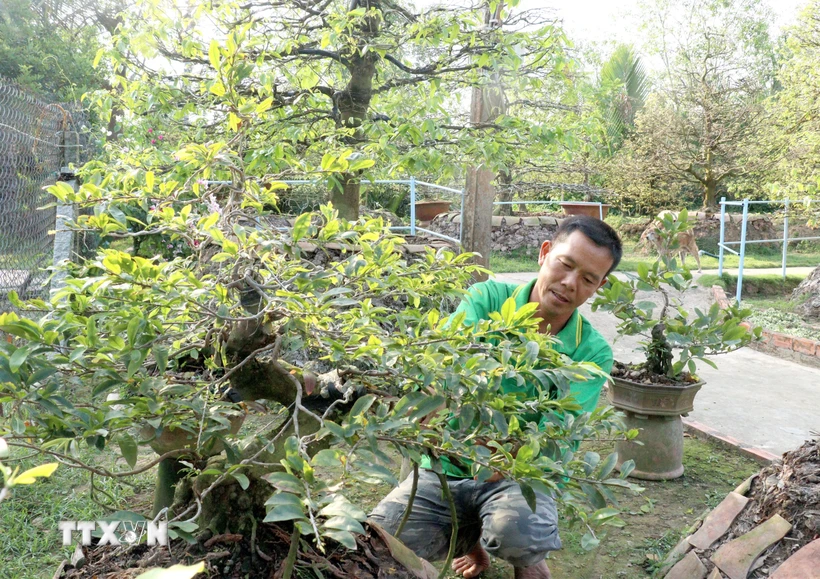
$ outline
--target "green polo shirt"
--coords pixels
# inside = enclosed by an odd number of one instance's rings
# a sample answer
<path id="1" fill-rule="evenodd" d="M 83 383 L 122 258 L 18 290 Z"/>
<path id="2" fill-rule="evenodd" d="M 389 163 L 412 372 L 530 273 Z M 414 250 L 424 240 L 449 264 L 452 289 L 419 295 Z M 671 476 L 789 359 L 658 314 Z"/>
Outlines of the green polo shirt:
<path id="1" fill-rule="evenodd" d="M 576 309 L 565 326 L 556 336 L 560 342 L 555 344 L 555 349 L 576 362 L 592 362 L 606 372 L 611 370 L 613 363 L 613 356 L 611 346 Z M 489 319 L 491 312 L 500 312 L 502 306 L 508 298 L 515 296 L 517 310 L 527 304 L 536 279 L 521 285 L 490 280 L 473 285 L 453 315 L 464 312 L 466 317 L 463 324 L 473 326 L 480 320 Z M 592 412 L 596 407 L 606 378 L 595 378 L 582 382 L 573 382 L 570 387 L 570 393 L 582 408 L 582 412 Z M 459 477 L 470 476 L 464 470 L 443 459 L 442 464 L 444 472 L 449 475 Z M 520 391 L 513 379 L 501 384 L 505 392 Z M 527 384 L 528 395 L 535 397 L 539 386 L 532 384 Z M 429 468 L 429 460 L 425 459 L 420 466 Z"/>

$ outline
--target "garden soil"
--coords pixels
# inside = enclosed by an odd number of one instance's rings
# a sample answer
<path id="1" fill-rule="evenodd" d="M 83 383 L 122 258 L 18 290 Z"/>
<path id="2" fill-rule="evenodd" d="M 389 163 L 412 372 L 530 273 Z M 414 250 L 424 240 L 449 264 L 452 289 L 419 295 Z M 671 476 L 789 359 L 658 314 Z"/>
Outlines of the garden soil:
<path id="1" fill-rule="evenodd" d="M 170 548 L 159 548 L 140 545 L 115 547 L 105 546 L 84 548 L 86 562 L 79 568 L 64 564 L 53 579 L 132 579 L 152 567 L 169 567 L 174 564 L 193 564 L 204 560 L 206 567 L 206 576 L 224 579 L 281 579 L 291 540 L 290 530 L 276 525 L 259 524 L 255 538 L 234 534 L 217 535 L 203 542 L 190 545 L 180 539 L 171 542 Z M 394 558 L 389 547 L 376 530 L 368 527 L 366 536 L 357 536 L 357 551 L 350 551 L 339 545 L 329 541 L 323 554 L 306 541 L 301 541 L 293 577 L 317 577 L 344 579 L 419 579 L 419 574 L 409 571 Z"/>

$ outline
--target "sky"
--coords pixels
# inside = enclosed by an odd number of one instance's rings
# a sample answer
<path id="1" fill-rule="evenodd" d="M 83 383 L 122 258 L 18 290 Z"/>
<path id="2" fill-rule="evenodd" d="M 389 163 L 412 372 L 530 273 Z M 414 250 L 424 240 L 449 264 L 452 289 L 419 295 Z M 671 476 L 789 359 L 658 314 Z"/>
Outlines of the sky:
<path id="1" fill-rule="evenodd" d="M 620 42 L 634 43 L 639 0 L 522 0 L 520 6 L 524 8 L 549 7 L 554 11 L 555 15 L 564 21 L 565 30 L 572 39 L 585 42 L 597 42 L 605 39 Z M 776 34 L 779 29 L 794 22 L 800 8 L 806 4 L 808 0 L 763 0 L 772 10 L 777 18 L 772 31 Z"/>

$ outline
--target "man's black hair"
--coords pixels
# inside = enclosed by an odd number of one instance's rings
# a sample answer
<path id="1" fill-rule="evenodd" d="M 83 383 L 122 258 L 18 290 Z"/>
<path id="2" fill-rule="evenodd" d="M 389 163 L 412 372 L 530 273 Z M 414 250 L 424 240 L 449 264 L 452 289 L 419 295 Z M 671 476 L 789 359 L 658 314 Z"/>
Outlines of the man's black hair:
<path id="1" fill-rule="evenodd" d="M 616 231 L 602 220 L 593 217 L 582 215 L 574 215 L 562 221 L 552 239 L 553 245 L 564 240 L 575 231 L 579 231 L 592 241 L 598 246 L 607 248 L 612 255 L 613 263 L 607 275 L 617 267 L 622 257 L 622 242 Z"/>

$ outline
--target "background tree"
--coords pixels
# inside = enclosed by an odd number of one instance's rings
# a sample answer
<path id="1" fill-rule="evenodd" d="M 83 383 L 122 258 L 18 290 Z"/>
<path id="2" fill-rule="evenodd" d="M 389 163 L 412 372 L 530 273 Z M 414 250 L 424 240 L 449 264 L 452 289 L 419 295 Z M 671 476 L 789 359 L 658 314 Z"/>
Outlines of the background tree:
<path id="1" fill-rule="evenodd" d="M 109 38 L 116 26 L 115 10 L 109 3 L 84 0 L 8 0 L 0 4 L 0 75 L 13 80 L 48 99 L 56 99 L 63 102 L 78 101 L 85 92 L 105 86 L 105 78 L 92 66 L 94 57 L 101 45 L 101 39 Z"/>
<path id="2" fill-rule="evenodd" d="M 242 152 L 257 161 L 250 166 L 257 176 L 276 174 L 302 178 L 321 172 L 329 176 L 330 197 L 343 216 L 355 217 L 358 213 L 360 171 L 373 167 L 369 175 L 430 175 L 445 181 L 462 175 L 466 155 L 496 170 L 504 163 L 500 150 L 533 137 L 519 132 L 522 121 L 507 115 L 486 126 L 471 126 L 465 100 L 471 87 L 494 82 L 504 85 L 560 71 L 564 64 L 562 33 L 552 22 L 531 13 L 502 12 L 503 27 L 484 27 L 484 5 L 433 7 L 418 12 L 397 2 L 326 2 L 309 6 L 296 0 L 282 3 L 222 3 L 213 9 L 203 6 L 182 7 L 151 4 L 127 11 L 112 56 L 113 68 L 124 67 L 113 84 L 129 96 L 129 118 L 123 118 L 122 127 L 141 138 L 155 125 L 204 140 L 233 133 L 240 124 L 249 123 L 255 130 L 245 135 Z"/>
<path id="3" fill-rule="evenodd" d="M 759 0 L 688 0 L 673 5 L 659 0 L 646 6 L 646 27 L 657 30 L 649 45 L 662 59 L 666 70 L 655 97 L 638 116 L 634 151 L 652 151 L 649 158 L 656 168 L 654 172 L 668 180 L 694 184 L 702 190 L 702 206 L 714 209 L 719 188 L 728 186 L 731 181 L 760 170 L 771 163 L 774 150 L 761 149 L 758 145 L 764 128 L 769 121 L 764 101 L 773 88 L 773 52 L 768 30 L 769 15 Z"/>

